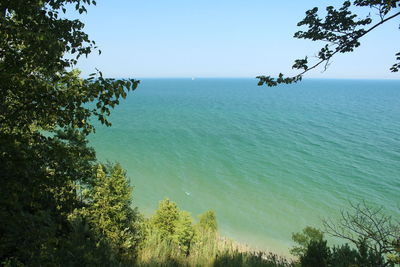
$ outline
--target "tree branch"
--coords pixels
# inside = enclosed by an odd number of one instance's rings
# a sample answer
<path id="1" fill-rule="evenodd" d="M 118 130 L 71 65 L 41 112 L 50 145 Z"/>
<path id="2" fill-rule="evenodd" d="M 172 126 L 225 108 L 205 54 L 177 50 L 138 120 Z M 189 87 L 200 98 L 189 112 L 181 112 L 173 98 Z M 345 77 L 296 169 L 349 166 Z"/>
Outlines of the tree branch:
<path id="1" fill-rule="evenodd" d="M 354 38 L 350 41 L 348 42 L 350 43 L 354 42 L 358 40 L 376 28 L 389 20 L 393 19 L 394 18 L 399 15 L 400 15 L 400 12 L 398 12 L 393 15 L 387 18 L 382 20 L 378 23 L 373 26 L 359 36 L 358 36 Z M 317 67 L 321 64 L 326 61 L 328 61 L 344 47 L 337 47 L 334 53 L 332 53 L 329 57 L 318 62 L 314 65 L 306 70 L 295 76 L 296 77 L 302 76 L 303 75 L 309 71 Z"/>
<path id="2" fill-rule="evenodd" d="M 336 36 L 330 41 L 325 38 L 329 33 L 337 32 L 337 30 L 325 29 L 325 32 L 311 32 L 300 34 L 294 37 L 316 40 L 328 41 L 337 47 L 333 50 L 328 49 L 328 45 L 320 50 L 318 58 L 321 59 L 309 68 L 307 64 L 307 58 L 304 60 L 296 60 L 292 68 L 300 69 L 304 70 L 295 76 L 285 78 L 281 72 L 278 78 L 273 78 L 269 76 L 256 76 L 260 80 L 258 84 L 260 86 L 265 83 L 268 86 L 275 86 L 282 83 L 286 84 L 295 83 L 302 80 L 303 75 L 319 66 L 325 62 L 324 70 L 326 70 L 329 65 L 330 60 L 338 53 L 344 53 L 353 51 L 353 49 L 359 45 L 358 40 L 384 23 L 400 15 L 400 11 L 394 14 L 386 18 L 381 17 L 381 21 L 366 30 L 362 29 L 358 30 L 353 29 L 351 32 L 342 36 Z M 356 26 L 359 25 L 369 24 L 368 22 L 361 21 L 357 22 L 354 22 Z M 309 22 L 304 22 L 305 20 L 300 23 L 316 26 Z M 393 71 L 397 70 L 396 65 L 395 65 L 390 69 Z M 318 29 L 323 25 L 324 24 L 317 25 Z M 311 37 L 316 34 L 319 37 Z M 317 34 L 323 35 L 321 37 Z M 351 37 L 348 40 L 347 37 Z"/>

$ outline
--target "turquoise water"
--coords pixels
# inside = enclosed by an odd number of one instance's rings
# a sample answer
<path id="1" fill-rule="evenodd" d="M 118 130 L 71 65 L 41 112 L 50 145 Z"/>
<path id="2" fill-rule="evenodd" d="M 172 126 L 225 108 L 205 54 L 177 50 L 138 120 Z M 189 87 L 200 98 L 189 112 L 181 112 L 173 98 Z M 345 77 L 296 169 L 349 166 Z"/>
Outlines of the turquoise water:
<path id="1" fill-rule="evenodd" d="M 307 80 L 297 85 L 274 88 L 257 87 L 254 79 L 144 79 L 138 89 L 127 98 L 114 112 L 111 118 L 113 124 L 112 128 L 98 127 L 97 132 L 91 139 L 100 159 L 120 162 L 126 169 L 134 187 L 134 203 L 146 214 L 151 214 L 157 207 L 159 200 L 169 197 L 194 216 L 210 208 L 216 211 L 220 230 L 223 234 L 254 247 L 285 253 L 291 245 L 291 233 L 299 231 L 307 225 L 320 226 L 322 218 L 337 217 L 341 209 L 348 207 L 350 202 L 365 200 L 370 203 L 384 206 L 389 213 L 399 216 L 400 162 L 400 81 L 324 80 Z"/>

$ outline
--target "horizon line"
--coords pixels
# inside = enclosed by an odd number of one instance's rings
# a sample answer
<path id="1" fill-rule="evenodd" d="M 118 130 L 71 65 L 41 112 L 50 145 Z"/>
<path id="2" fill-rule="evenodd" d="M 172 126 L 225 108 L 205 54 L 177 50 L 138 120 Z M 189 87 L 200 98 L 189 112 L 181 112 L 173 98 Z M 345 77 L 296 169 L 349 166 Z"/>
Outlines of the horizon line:
<path id="1" fill-rule="evenodd" d="M 257 78 L 256 77 L 244 76 L 192 76 L 169 76 L 171 77 L 156 76 L 134 77 L 135 76 L 127 77 L 122 76 L 120 77 L 115 76 L 112 78 L 123 79 L 194 79 L 227 79 L 253 79 L 257 80 Z M 306 77 L 308 78 L 303 78 L 303 80 L 379 80 L 396 81 L 400 81 L 400 77 L 398 78 L 337 78 L 329 77 L 325 78 L 317 77 L 319 78 L 313 77 Z"/>

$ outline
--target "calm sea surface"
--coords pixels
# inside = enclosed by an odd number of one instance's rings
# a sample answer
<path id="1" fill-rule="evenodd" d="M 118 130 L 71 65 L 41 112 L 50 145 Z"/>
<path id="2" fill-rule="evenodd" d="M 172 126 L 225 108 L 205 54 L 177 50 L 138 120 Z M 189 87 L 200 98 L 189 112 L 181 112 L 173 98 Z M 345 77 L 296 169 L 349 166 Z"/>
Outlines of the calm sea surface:
<path id="1" fill-rule="evenodd" d="M 150 215 L 156 208 L 160 200 L 167 197 L 178 203 L 180 208 L 190 211 L 194 217 L 209 209 L 215 209 L 221 233 L 251 246 L 283 253 L 291 246 L 291 233 L 299 231 L 307 225 L 320 226 L 323 218 L 336 218 L 341 210 L 349 206 L 349 201 L 357 202 L 364 200 L 372 204 L 384 206 L 388 213 L 399 217 L 400 194 L 400 81 L 326 80 L 307 80 L 295 85 L 275 88 L 257 87 L 255 79 L 143 79 L 138 89 L 117 107 L 111 118 L 112 128 L 98 127 L 96 134 L 91 137 L 91 143 L 97 150 L 99 159 L 120 162 L 127 170 L 134 189 L 134 203 L 146 214 Z"/>

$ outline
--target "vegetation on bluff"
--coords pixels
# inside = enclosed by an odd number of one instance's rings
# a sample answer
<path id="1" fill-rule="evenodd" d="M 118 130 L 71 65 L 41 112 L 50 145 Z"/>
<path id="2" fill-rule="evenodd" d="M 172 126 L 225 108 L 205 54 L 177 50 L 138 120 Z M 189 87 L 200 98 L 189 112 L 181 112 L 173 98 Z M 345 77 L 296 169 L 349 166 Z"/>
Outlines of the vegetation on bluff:
<path id="1" fill-rule="evenodd" d="M 326 233 L 332 236 L 347 240 L 351 244 L 345 243 L 339 246 L 329 247 L 322 231 L 312 227 L 306 227 L 302 232 L 293 234 L 291 239 L 299 245 L 292 248 L 290 252 L 299 259 L 298 265 L 306 267 L 317 266 L 354 266 L 373 267 L 394 266 L 400 263 L 400 224 L 384 213 L 382 208 L 373 208 L 364 203 L 356 205 L 352 205 L 352 211 L 342 212 L 342 219 L 338 222 L 324 221 L 324 229 Z"/>
<path id="2" fill-rule="evenodd" d="M 108 180 L 119 183 L 123 175 L 115 168 L 108 171 L 97 164 L 94 150 L 87 146 L 87 135 L 94 131 L 94 127 L 90 122 L 90 118 L 97 118 L 106 125 L 110 125 L 107 117 L 114 106 L 138 85 L 138 81 L 105 79 L 100 71 L 85 79 L 79 78 L 79 71 L 74 68 L 78 58 L 89 54 L 97 47 L 82 30 L 84 25 L 81 21 L 68 19 L 62 16 L 66 11 L 66 5 L 73 4 L 79 13 L 86 12 L 85 6 L 96 1 L 80 0 L 65 1 L 51 0 L 44 1 L 38 0 L 1 0 L 0 5 L 0 181 L 0 262 L 8 265 L 51 266 L 89 264 L 110 265 L 126 252 L 112 242 L 124 242 L 122 234 L 104 232 L 105 227 L 112 227 L 109 231 L 120 229 L 126 225 L 134 224 L 137 219 L 126 200 L 127 195 L 123 186 L 116 186 L 115 203 L 108 203 L 108 207 L 97 208 L 102 202 L 95 196 L 97 191 L 106 190 L 98 183 Z M 112 218 L 112 222 L 107 221 L 107 216 Z M 137 247 L 137 242 L 128 246 Z"/>
<path id="3" fill-rule="evenodd" d="M 197 222 L 193 224 L 193 220 L 188 212 L 179 210 L 176 204 L 168 199 L 166 199 L 160 202 L 159 207 L 153 216 L 145 220 L 144 224 L 145 232 L 145 237 L 139 249 L 139 254 L 137 264 L 140 266 L 292 266 L 292 262 L 273 254 L 269 254 L 262 252 L 254 252 L 249 249 L 219 235 L 217 227 L 216 215 L 213 211 L 209 210 L 198 216 Z"/>

